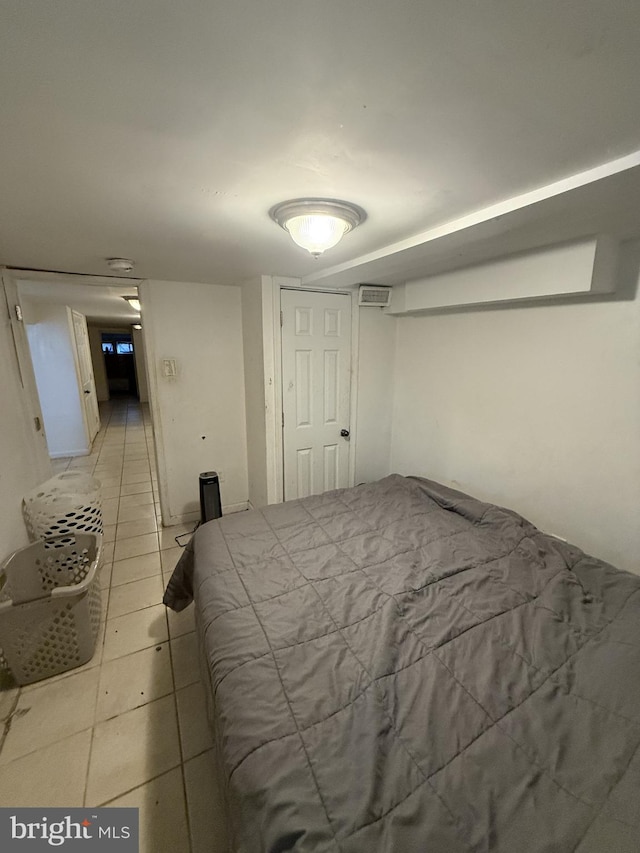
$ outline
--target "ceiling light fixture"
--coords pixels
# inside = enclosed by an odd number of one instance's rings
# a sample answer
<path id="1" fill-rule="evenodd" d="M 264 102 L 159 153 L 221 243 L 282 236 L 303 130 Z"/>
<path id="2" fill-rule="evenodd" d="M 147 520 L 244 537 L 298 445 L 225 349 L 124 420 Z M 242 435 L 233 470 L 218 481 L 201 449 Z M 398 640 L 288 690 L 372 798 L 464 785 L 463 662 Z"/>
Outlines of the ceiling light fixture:
<path id="1" fill-rule="evenodd" d="M 132 309 L 139 313 L 141 312 L 141 307 L 140 302 L 137 296 L 124 296 L 123 299 L 128 302 Z"/>
<path id="2" fill-rule="evenodd" d="M 308 251 L 315 257 L 337 244 L 346 233 L 354 229 L 366 219 L 366 214 L 363 209 L 348 202 L 338 200 L 310 198 L 285 201 L 273 207 L 269 212 L 270 217 L 289 233 L 295 243 Z"/>

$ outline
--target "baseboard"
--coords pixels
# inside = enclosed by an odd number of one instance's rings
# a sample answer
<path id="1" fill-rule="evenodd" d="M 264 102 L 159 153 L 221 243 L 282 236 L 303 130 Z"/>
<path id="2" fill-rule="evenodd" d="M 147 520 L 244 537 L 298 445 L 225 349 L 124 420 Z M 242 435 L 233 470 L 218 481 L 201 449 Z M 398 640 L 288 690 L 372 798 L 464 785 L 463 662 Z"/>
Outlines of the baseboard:
<path id="1" fill-rule="evenodd" d="M 167 524 L 163 518 L 163 527 L 169 527 L 184 524 L 195 523 L 200 520 L 200 511 L 191 512 L 169 517 Z M 222 506 L 223 516 L 238 512 L 245 511 L 250 508 L 249 500 L 243 502 Z"/>
<path id="2" fill-rule="evenodd" d="M 200 514 L 198 510 L 197 512 L 184 513 L 180 515 L 170 516 L 168 520 L 162 519 L 162 523 L 163 527 L 171 527 L 171 526 L 194 523 L 200 520 Z"/>
<path id="3" fill-rule="evenodd" d="M 246 501 L 238 503 L 229 505 L 224 505 L 222 509 L 223 514 L 232 514 L 238 512 L 245 511 L 250 508 L 249 501 Z"/>
<path id="4" fill-rule="evenodd" d="M 79 449 L 61 452 L 49 453 L 49 457 L 53 459 L 75 457 L 85 457 L 90 455 L 90 450 L 85 448 L 85 449 L 77 450 Z"/>

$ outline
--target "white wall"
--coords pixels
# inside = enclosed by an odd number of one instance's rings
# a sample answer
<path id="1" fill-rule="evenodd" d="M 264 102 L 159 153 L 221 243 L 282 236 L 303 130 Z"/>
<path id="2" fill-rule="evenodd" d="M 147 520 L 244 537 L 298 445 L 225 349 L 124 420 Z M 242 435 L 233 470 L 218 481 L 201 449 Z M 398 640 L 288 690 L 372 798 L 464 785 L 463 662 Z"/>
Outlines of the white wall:
<path id="1" fill-rule="evenodd" d="M 394 378 L 396 320 L 383 312 L 382 308 L 360 307 L 359 313 L 358 378 L 356 456 L 355 483 L 376 481 L 391 472 L 390 464 L 393 384 Z"/>
<path id="2" fill-rule="evenodd" d="M 148 377 L 144 344 L 144 332 L 140 329 L 131 329 L 133 340 L 136 378 L 139 402 L 144 403 L 149 402 L 148 383 Z"/>
<path id="3" fill-rule="evenodd" d="M 252 506 L 277 503 L 283 500 L 282 414 L 281 373 L 281 339 L 279 317 L 281 288 L 300 287 L 300 279 L 278 276 L 262 276 L 243 284 L 243 340 L 245 368 L 248 459 L 249 465 L 249 493 Z"/>
<path id="4" fill-rule="evenodd" d="M 592 293 L 611 293 L 615 288 L 615 275 L 618 256 L 618 243 L 610 238 L 599 236 L 551 246 L 545 248 L 495 259 L 476 266 L 465 267 L 424 278 L 410 281 L 395 288 L 389 313 L 397 314 L 459 306 L 518 301 Z"/>
<path id="5" fill-rule="evenodd" d="M 52 475 L 51 464 L 43 452 L 38 450 L 32 417 L 21 381 L 11 329 L 5 302 L 0 288 L 0 363 L 3 368 L 0 372 L 0 437 L 0 560 L 29 542 L 22 514 L 22 496 Z"/>
<path id="6" fill-rule="evenodd" d="M 640 299 L 629 301 L 594 301 L 477 311 L 398 319 L 391 463 L 397 472 L 427 476 L 482 498 L 514 508 L 544 530 L 563 536 L 586 551 L 626 569 L 640 573 L 640 526 L 637 519 L 640 502 Z M 637 259 L 629 258 L 623 274 L 637 276 Z"/>
<path id="7" fill-rule="evenodd" d="M 74 344 L 67 306 L 41 302 L 29 304 L 23 301 L 24 316 L 40 403 L 44 419 L 49 451 L 52 458 L 88 454 L 90 449 L 74 357 Z"/>
<path id="8" fill-rule="evenodd" d="M 208 284 L 148 281 L 140 285 L 151 401 L 157 452 L 162 515 L 165 525 L 199 518 L 198 475 L 204 471 L 217 470 L 225 475 L 220 488 L 224 510 L 245 508 L 248 496 L 241 302 L 241 288 Z M 162 375 L 162 359 L 176 359 L 177 376 L 169 379 Z"/>

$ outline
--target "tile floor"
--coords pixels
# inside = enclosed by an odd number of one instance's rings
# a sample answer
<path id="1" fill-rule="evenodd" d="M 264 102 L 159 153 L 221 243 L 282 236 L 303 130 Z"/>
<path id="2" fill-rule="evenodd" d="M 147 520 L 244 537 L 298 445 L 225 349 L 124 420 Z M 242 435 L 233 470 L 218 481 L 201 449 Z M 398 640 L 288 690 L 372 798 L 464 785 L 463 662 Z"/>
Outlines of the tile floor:
<path id="1" fill-rule="evenodd" d="M 100 580 L 103 593 L 103 622 L 96 653 L 88 665 L 23 688 L 8 688 L 0 691 L 0 804 L 16 806 L 136 806 L 140 808 L 141 853 L 213 853 L 219 830 L 210 805 L 213 786 L 212 754 L 196 657 L 192 606 L 178 615 L 161 605 L 163 589 L 181 551 L 173 538 L 190 527 L 161 529 L 149 410 L 133 400 L 115 401 L 101 407 L 102 426 L 89 456 L 54 461 L 55 472 L 77 468 L 94 474 L 103 484 L 105 557 Z"/>

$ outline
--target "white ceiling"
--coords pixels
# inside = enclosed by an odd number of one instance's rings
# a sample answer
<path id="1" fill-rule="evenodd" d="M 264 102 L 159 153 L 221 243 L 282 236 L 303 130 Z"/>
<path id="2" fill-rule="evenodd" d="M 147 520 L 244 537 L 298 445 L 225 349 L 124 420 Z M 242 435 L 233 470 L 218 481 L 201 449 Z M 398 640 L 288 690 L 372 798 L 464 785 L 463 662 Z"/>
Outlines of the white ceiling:
<path id="1" fill-rule="evenodd" d="M 21 302 L 24 308 L 26 303 L 50 303 L 67 305 L 83 314 L 92 322 L 103 322 L 112 325 L 125 326 L 140 322 L 140 313 L 135 311 L 123 297 L 128 296 L 137 296 L 137 287 L 130 285 L 126 286 L 105 284 L 103 279 L 93 284 L 57 278 L 53 281 L 41 280 L 20 280 L 18 285 Z"/>
<path id="2" fill-rule="evenodd" d="M 106 256 L 134 258 L 137 277 L 233 283 L 261 272 L 317 278 L 326 268 L 343 265 L 470 213 L 640 149 L 640 3 L 636 0 L 357 0 L 112 0 L 103 3 L 78 0 L 3 0 L 0 47 L 0 262 L 14 266 L 104 274 Z M 267 217 L 272 204 L 296 196 L 324 196 L 348 199 L 367 209 L 368 220 L 325 257 L 315 262 Z"/>

